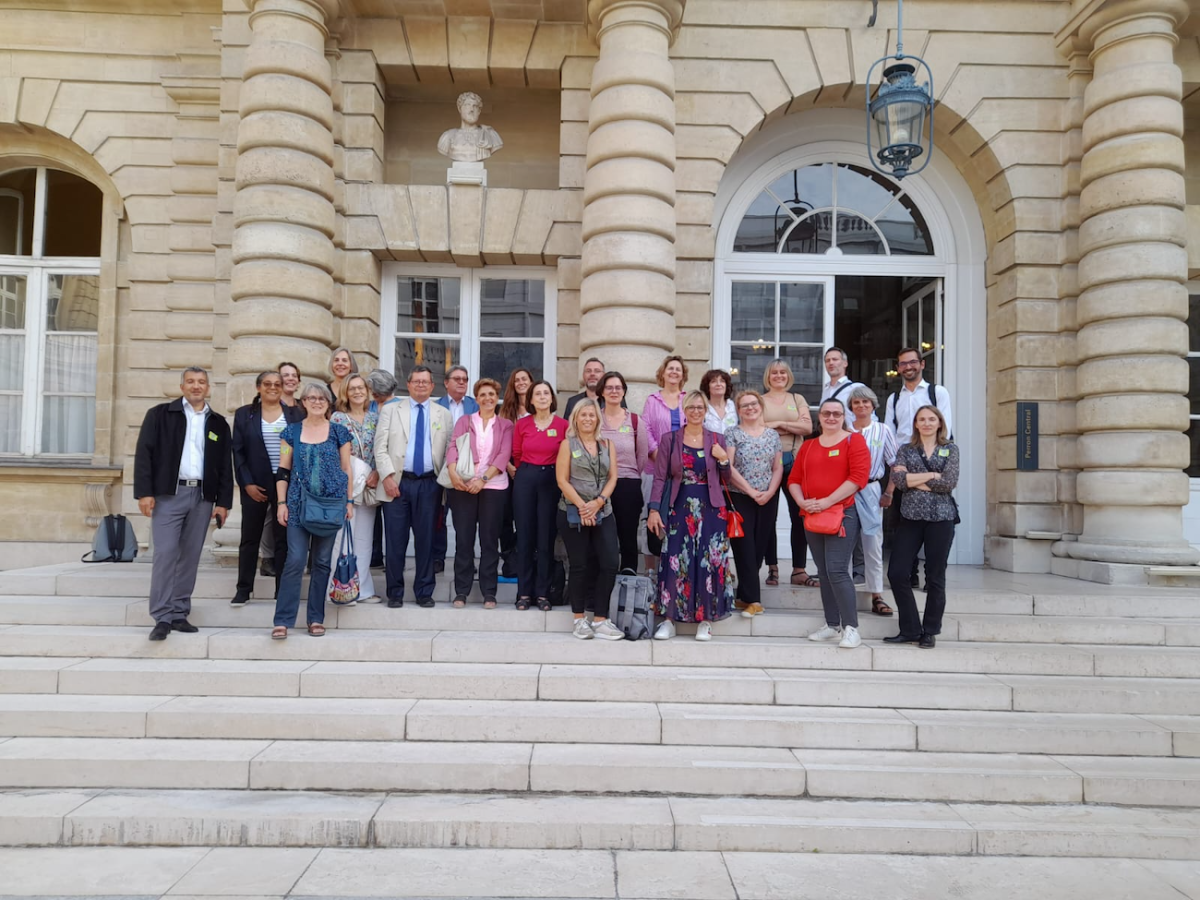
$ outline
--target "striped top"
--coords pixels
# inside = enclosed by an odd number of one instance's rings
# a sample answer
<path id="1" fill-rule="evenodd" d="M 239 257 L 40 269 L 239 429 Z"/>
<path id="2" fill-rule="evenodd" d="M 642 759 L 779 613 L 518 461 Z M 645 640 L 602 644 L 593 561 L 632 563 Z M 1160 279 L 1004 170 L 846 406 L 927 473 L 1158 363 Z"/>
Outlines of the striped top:
<path id="1" fill-rule="evenodd" d="M 275 422 L 268 422 L 265 418 L 261 418 L 261 431 L 262 439 L 270 461 L 272 471 L 277 471 L 280 463 L 280 440 L 282 432 L 288 423 L 285 416 L 282 412 Z"/>

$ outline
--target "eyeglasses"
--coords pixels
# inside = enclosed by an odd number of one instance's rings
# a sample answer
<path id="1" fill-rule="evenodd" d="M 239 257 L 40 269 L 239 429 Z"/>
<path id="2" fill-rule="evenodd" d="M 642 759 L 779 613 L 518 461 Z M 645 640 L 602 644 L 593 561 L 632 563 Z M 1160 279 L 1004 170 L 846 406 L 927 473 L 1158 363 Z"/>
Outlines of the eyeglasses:
<path id="1" fill-rule="evenodd" d="M 823 418 L 831 418 L 836 419 L 843 418 L 843 413 L 835 412 L 823 412 L 825 411 L 819 413 L 819 416 Z"/>
<path id="2" fill-rule="evenodd" d="M 446 380 L 460 382 L 466 382 L 469 380 L 467 376 L 452 376 Z"/>
<path id="3" fill-rule="evenodd" d="M 903 368 L 918 367 L 923 363 L 920 360 L 916 361 L 898 362 L 898 368 Z"/>
<path id="4" fill-rule="evenodd" d="M 619 392 L 625 390 L 622 386 L 618 384 L 610 385 L 604 387 L 604 392 Z"/>
<path id="5" fill-rule="evenodd" d="M 310 396 L 303 399 L 305 403 L 315 403 L 328 405 L 329 402 L 326 398 L 317 396 Z"/>
<path id="6" fill-rule="evenodd" d="M 703 413 L 707 411 L 705 407 L 701 406 L 692 405 L 692 406 L 685 407 L 685 411 L 690 413 L 697 412 Z"/>
<path id="7" fill-rule="evenodd" d="M 759 408 L 760 405 L 758 401 L 750 401 L 740 405 L 738 409 L 747 410 L 757 408 Z"/>
<path id="8" fill-rule="evenodd" d="M 273 388 L 277 389 L 283 387 L 282 381 L 264 381 L 260 384 L 260 388 L 268 389 Z"/>
<path id="9" fill-rule="evenodd" d="M 410 385 L 414 387 L 432 387 L 432 381 L 426 380 L 414 380 L 409 382 Z"/>

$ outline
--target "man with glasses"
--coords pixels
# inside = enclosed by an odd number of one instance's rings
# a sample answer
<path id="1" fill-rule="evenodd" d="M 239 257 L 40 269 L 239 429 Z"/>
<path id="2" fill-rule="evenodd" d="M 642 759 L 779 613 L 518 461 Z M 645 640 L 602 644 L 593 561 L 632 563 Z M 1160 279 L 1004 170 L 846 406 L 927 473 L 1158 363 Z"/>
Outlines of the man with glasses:
<path id="1" fill-rule="evenodd" d="M 436 478 L 443 465 L 452 427 L 451 412 L 446 408 L 430 400 L 434 385 L 432 371 L 419 364 L 410 371 L 407 381 L 408 397 L 385 405 L 380 410 L 374 449 L 377 470 L 381 480 L 378 491 L 386 524 L 386 588 L 389 608 L 403 607 L 405 561 L 411 529 L 415 545 L 415 568 L 413 590 L 418 606 L 428 608 L 434 605 L 435 578 L 432 546 L 442 494 Z"/>
<path id="2" fill-rule="evenodd" d="M 479 408 L 474 398 L 468 395 L 469 381 L 469 374 L 466 368 L 460 365 L 455 365 L 447 373 L 443 382 L 447 394 L 435 402 L 450 411 L 452 418 L 452 430 L 462 416 L 478 412 Z M 444 571 L 448 545 L 448 528 L 442 527 L 435 530 L 433 544 L 434 573 L 439 574 Z M 443 500 L 444 504 L 442 519 L 445 524 L 450 521 L 450 509 L 447 495 Z"/>
<path id="3" fill-rule="evenodd" d="M 576 404 L 581 400 L 587 398 L 595 400 L 603 407 L 604 398 L 599 395 L 599 384 L 605 373 L 607 371 L 603 362 L 597 358 L 593 357 L 585 361 L 581 378 L 581 385 L 585 387 L 583 391 L 571 397 L 567 402 L 563 417 L 569 421 L 572 412 Z M 620 406 L 627 408 L 623 397 Z"/>

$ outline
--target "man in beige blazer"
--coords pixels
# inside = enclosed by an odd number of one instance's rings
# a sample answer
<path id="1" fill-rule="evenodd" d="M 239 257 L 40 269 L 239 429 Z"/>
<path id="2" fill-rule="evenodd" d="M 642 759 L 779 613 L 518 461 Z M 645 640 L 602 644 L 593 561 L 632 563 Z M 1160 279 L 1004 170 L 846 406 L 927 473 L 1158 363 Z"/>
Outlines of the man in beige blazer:
<path id="1" fill-rule="evenodd" d="M 428 367 L 417 365 L 408 373 L 407 386 L 409 397 L 386 403 L 380 410 L 374 448 L 376 466 L 380 479 L 376 494 L 383 504 L 386 546 L 385 566 L 388 607 L 403 607 L 405 565 L 410 528 L 415 540 L 415 573 L 413 590 L 419 607 L 434 607 L 433 537 L 442 503 L 442 488 L 435 480 L 443 465 L 452 429 L 452 418 L 449 410 L 430 400 L 434 385 L 432 372 Z"/>

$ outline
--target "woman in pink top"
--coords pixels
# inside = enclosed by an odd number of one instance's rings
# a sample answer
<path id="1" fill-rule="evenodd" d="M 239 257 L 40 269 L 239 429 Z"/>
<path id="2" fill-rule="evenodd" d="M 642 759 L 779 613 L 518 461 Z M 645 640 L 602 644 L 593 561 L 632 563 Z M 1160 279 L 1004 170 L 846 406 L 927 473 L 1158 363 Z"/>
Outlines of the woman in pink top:
<path id="1" fill-rule="evenodd" d="M 445 466 L 454 487 L 448 497 L 456 532 L 456 543 L 454 567 L 455 608 L 464 608 L 475 576 L 474 553 L 475 536 L 478 531 L 480 547 L 479 581 L 485 609 L 495 609 L 499 561 L 500 530 L 509 479 L 506 471 L 511 453 L 513 424 L 495 414 L 501 385 L 493 379 L 483 377 L 475 383 L 473 393 L 480 411 L 460 417 L 447 450 Z M 458 442 L 463 435 L 469 435 L 469 444 L 475 475 L 465 482 L 456 470 L 459 456 Z"/>
<path id="2" fill-rule="evenodd" d="M 689 368 L 679 355 L 668 355 L 655 373 L 660 390 L 647 397 L 641 419 L 647 431 L 648 445 L 648 459 L 643 480 L 643 495 L 648 503 L 654 472 L 654 462 L 659 445 L 668 434 L 681 428 L 684 423 L 682 401 Z M 647 528 L 647 551 L 646 562 L 648 575 L 656 567 L 661 553 L 662 543 L 661 538 Z"/>
<path id="3" fill-rule="evenodd" d="M 638 548 L 638 528 L 643 507 L 641 475 L 648 463 L 648 434 L 639 417 L 622 406 L 627 390 L 627 384 L 620 372 L 610 371 L 603 376 L 598 386 L 603 404 L 601 416 L 601 436 L 613 443 L 617 461 L 618 479 L 611 499 L 620 551 L 620 569 L 629 569 L 636 573 Z"/>

